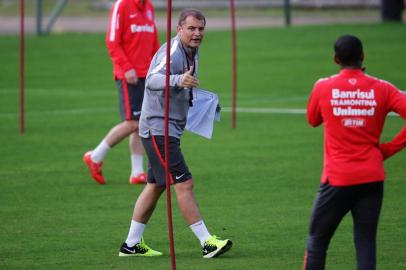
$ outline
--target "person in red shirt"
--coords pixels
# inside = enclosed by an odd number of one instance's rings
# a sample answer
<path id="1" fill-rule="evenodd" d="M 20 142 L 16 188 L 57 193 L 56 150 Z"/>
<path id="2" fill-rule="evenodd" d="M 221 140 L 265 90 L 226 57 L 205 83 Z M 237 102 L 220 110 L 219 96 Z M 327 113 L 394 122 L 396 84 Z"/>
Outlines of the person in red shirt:
<path id="1" fill-rule="evenodd" d="M 310 125 L 316 127 L 323 124 L 324 128 L 324 158 L 320 189 L 317 194 L 310 221 L 304 265 L 305 270 L 324 269 L 329 242 L 342 219 L 349 211 L 352 215 L 354 226 L 354 238 L 358 270 L 374 270 L 376 266 L 376 235 L 383 195 L 383 184 L 385 177 L 383 161 L 403 149 L 406 145 L 406 126 L 388 143 L 380 143 L 380 138 L 386 117 L 389 112 L 395 112 L 406 119 L 406 95 L 390 83 L 380 79 L 367 75 L 362 67 L 364 56 L 362 43 L 357 37 L 350 35 L 344 35 L 337 39 L 334 46 L 335 52 L 334 60 L 342 68 L 338 74 L 317 81 L 310 96 L 307 107 L 307 118 Z"/>
<path id="2" fill-rule="evenodd" d="M 113 65 L 114 78 L 118 88 L 120 111 L 122 122 L 113 127 L 95 149 L 85 153 L 83 159 L 90 171 L 92 177 L 98 184 L 105 184 L 105 178 L 103 177 L 102 170 L 103 161 L 109 150 L 125 138 L 129 136 L 129 142 L 131 154 L 131 161 L 132 167 L 130 179 L 130 184 L 135 184 L 146 183 L 146 175 L 143 168 L 143 156 L 144 150 L 138 134 L 138 126 L 144 93 L 145 83 L 145 79 L 152 58 L 159 47 L 157 28 L 154 21 L 154 8 L 150 0 L 117 0 L 111 8 L 110 19 L 108 26 L 106 38 L 106 43 Z"/>

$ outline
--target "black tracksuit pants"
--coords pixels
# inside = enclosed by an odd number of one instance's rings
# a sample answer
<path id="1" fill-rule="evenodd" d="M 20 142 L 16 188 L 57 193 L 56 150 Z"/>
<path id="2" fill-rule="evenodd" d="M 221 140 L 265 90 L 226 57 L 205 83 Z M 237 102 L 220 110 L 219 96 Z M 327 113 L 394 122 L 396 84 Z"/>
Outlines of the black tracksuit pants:
<path id="1" fill-rule="evenodd" d="M 353 219 L 354 240 L 356 252 L 357 264 L 357 270 L 372 270 L 376 269 L 376 238 L 377 228 L 383 197 L 383 182 L 374 182 L 355 186 L 335 187 L 327 183 L 321 185 L 316 198 L 310 222 L 304 266 L 304 270 L 320 270 L 325 269 L 325 265 L 327 250 L 331 239 L 336 229 L 344 216 L 349 212 L 351 212 Z"/>

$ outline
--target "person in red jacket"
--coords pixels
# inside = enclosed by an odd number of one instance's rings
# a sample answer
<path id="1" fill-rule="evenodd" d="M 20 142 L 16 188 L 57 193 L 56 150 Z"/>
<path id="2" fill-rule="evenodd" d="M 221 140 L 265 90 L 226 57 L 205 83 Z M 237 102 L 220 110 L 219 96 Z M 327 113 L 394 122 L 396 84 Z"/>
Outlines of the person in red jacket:
<path id="1" fill-rule="evenodd" d="M 317 194 L 310 221 L 304 265 L 305 270 L 324 269 L 329 242 L 342 219 L 349 211 L 352 215 L 354 226 L 354 238 L 358 270 L 374 270 L 376 266 L 376 235 L 382 200 L 385 175 L 383 161 L 402 149 L 406 146 L 406 125 L 390 142 L 380 144 L 380 138 L 386 117 L 389 112 L 395 112 L 406 119 L 406 95 L 390 83 L 380 79 L 367 75 L 362 65 L 364 58 L 362 42 L 356 37 L 351 35 L 344 35 L 337 39 L 334 46 L 335 52 L 334 60 L 341 68 L 339 74 L 318 80 L 315 84 L 307 105 L 307 118 L 311 126 L 315 127 L 324 124 L 324 162 L 320 188 Z"/>
<path id="2" fill-rule="evenodd" d="M 131 154 L 131 161 L 132 167 L 130 179 L 130 184 L 135 184 L 146 183 L 146 175 L 143 168 L 143 156 L 144 150 L 138 134 L 138 126 L 144 93 L 145 83 L 145 79 L 152 58 L 159 47 L 157 28 L 154 21 L 154 8 L 150 0 L 117 0 L 112 7 L 106 37 L 106 43 L 113 65 L 114 78 L 118 88 L 120 111 L 122 122 L 113 127 L 95 149 L 86 153 L 83 158 L 90 171 L 92 177 L 98 184 L 105 184 L 105 179 L 102 173 L 102 162 L 109 150 L 125 138 L 129 136 L 129 142 Z"/>

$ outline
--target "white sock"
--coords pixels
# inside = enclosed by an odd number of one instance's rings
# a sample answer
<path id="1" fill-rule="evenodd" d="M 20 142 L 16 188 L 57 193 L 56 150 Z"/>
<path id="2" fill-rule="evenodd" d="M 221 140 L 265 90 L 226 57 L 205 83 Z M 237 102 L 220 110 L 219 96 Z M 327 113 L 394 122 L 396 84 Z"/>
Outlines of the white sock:
<path id="1" fill-rule="evenodd" d="M 105 156 L 111 148 L 104 139 L 103 139 L 97 147 L 92 151 L 91 158 L 95 163 L 99 163 L 103 160 Z"/>
<path id="2" fill-rule="evenodd" d="M 146 224 L 143 224 L 133 220 L 132 219 L 130 228 L 129 233 L 125 242 L 126 242 L 127 246 L 132 247 L 136 244 L 140 242 L 142 237 L 143 232 L 145 228 Z"/>
<path id="3" fill-rule="evenodd" d="M 144 172 L 143 165 L 143 155 L 136 154 L 132 154 L 131 157 L 131 165 L 132 169 L 131 172 L 131 176 L 136 176 L 139 174 Z"/>
<path id="4" fill-rule="evenodd" d="M 198 239 L 200 240 L 201 246 L 203 246 L 206 240 L 211 237 L 211 236 L 207 229 L 203 220 L 201 220 L 189 226 Z"/>

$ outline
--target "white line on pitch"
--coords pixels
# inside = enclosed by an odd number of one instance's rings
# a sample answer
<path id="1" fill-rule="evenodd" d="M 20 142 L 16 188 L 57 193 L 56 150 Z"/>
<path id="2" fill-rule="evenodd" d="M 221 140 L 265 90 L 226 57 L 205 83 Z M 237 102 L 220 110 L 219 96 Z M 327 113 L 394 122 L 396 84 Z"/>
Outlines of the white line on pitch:
<path id="1" fill-rule="evenodd" d="M 104 113 L 117 111 L 116 109 L 108 108 L 82 108 L 80 109 L 74 109 L 56 110 L 34 111 L 27 111 L 26 114 L 28 116 L 42 116 L 47 115 L 45 116 L 70 115 L 77 115 L 93 113 Z M 249 113 L 272 114 L 306 114 L 306 109 L 282 108 L 244 108 L 238 107 L 236 111 L 239 113 Z M 18 117 L 19 113 L 15 112 L 2 112 L 0 115 L 1 118 L 11 118 Z M 223 107 L 220 112 L 224 112 L 228 113 L 232 112 L 232 107 Z M 392 113 L 388 115 L 393 116 L 398 114 Z"/>
<path id="2" fill-rule="evenodd" d="M 239 108 L 239 107 L 235 110 L 239 113 L 256 113 L 275 114 L 304 114 L 306 113 L 306 109 L 298 109 L 278 108 Z M 227 107 L 221 109 L 222 112 L 231 112 L 233 108 Z"/>

